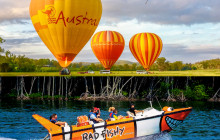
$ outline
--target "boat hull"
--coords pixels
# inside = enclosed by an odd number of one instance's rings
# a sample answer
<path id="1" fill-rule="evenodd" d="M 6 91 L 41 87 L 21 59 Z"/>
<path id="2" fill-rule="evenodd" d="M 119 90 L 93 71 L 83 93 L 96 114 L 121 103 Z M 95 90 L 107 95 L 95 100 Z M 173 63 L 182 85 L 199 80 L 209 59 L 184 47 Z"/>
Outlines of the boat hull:
<path id="1" fill-rule="evenodd" d="M 155 134 L 166 131 L 166 132 L 170 132 L 172 130 L 182 122 L 192 110 L 192 108 L 185 108 L 183 109 L 178 109 L 168 112 L 163 112 L 157 115 L 149 116 L 139 116 L 131 118 L 127 118 L 119 120 L 113 121 L 106 121 L 101 123 L 79 127 L 75 126 L 58 127 L 55 125 L 50 123 L 49 120 L 45 119 L 42 117 L 38 115 L 33 115 L 34 118 L 40 123 L 49 131 L 50 137 L 51 140 L 69 139 L 80 140 L 110 140 L 129 139 L 150 135 Z M 49 125 L 50 127 L 47 126 Z"/>

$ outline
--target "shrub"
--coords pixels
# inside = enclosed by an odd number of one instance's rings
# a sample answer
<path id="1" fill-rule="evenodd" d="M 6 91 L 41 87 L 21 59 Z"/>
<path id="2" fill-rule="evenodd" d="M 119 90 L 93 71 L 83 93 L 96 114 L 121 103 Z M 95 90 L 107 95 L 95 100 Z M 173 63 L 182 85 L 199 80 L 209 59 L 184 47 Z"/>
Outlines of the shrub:
<path id="1" fill-rule="evenodd" d="M 192 89 L 188 86 L 187 86 L 185 91 L 184 89 L 184 93 L 183 91 L 185 97 L 188 99 L 194 100 L 193 99 L 193 93 Z"/>
<path id="2" fill-rule="evenodd" d="M 210 98 L 209 97 L 206 93 L 205 86 L 203 85 L 199 85 L 195 86 L 193 91 L 194 95 L 194 99 L 197 100 L 202 100 Z"/>
<path id="3" fill-rule="evenodd" d="M 145 90 L 142 92 L 141 93 L 142 98 L 143 97 L 147 95 L 148 92 Z"/>
<path id="4" fill-rule="evenodd" d="M 63 98 L 63 96 L 59 95 L 55 95 L 54 98 L 55 99 Z"/>
<path id="5" fill-rule="evenodd" d="M 128 92 L 124 91 L 122 91 L 122 94 L 125 96 L 129 95 L 128 94 Z"/>
<path id="6" fill-rule="evenodd" d="M 42 95 L 42 93 L 32 93 L 32 94 L 28 96 L 31 98 L 40 98 Z"/>
<path id="7" fill-rule="evenodd" d="M 74 96 L 74 99 L 80 99 L 80 96 Z"/>
<path id="8" fill-rule="evenodd" d="M 7 94 L 6 97 L 12 98 L 16 98 L 17 97 L 17 93 L 15 89 L 13 89 L 12 88 L 11 93 Z"/>
<path id="9" fill-rule="evenodd" d="M 171 91 L 175 97 L 179 96 L 183 91 L 183 90 L 175 88 L 171 90 Z"/>

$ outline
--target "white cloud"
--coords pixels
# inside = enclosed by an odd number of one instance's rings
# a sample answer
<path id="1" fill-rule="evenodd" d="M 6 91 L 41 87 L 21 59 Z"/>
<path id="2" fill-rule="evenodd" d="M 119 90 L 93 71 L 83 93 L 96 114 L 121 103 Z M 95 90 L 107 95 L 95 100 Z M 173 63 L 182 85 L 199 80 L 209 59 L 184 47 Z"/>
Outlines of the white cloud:
<path id="1" fill-rule="evenodd" d="M 210 23 L 208 22 L 216 23 L 220 22 L 219 14 L 220 12 L 219 6 L 220 2 L 219 0 L 181 0 L 183 1 L 177 0 L 148 0 L 148 2 L 145 6 L 145 0 L 102 0 L 103 6 L 103 11 L 102 24 L 114 24 L 123 21 L 131 20 L 136 19 L 140 22 L 150 22 L 160 24 L 186 24 L 186 25 L 202 23 Z M 0 22 L 7 21 L 18 21 L 24 19 L 29 19 L 29 5 L 31 0 L 19 0 L 19 2 L 15 2 L 14 0 L 1 0 L 0 3 L 1 7 L 0 12 Z"/>
<path id="2" fill-rule="evenodd" d="M 161 57 L 165 57 L 172 62 L 178 60 L 186 62 L 197 62 L 205 59 L 220 58 L 220 50 L 218 49 L 220 44 L 220 19 L 218 13 L 220 13 L 219 7 L 220 1 L 218 0 L 186 0 L 182 1 L 178 0 L 149 0 L 147 5 L 145 5 L 145 0 L 102 0 L 103 4 L 103 14 L 101 22 L 96 32 L 104 30 L 114 30 L 120 32 L 124 37 L 126 41 L 125 49 L 120 59 L 127 60 L 136 61 L 130 52 L 128 45 L 130 39 L 134 34 L 142 32 L 152 32 L 157 34 L 163 39 L 164 46 Z M 0 10 L 0 36 L 7 40 L 2 46 L 7 50 L 8 49 L 13 53 L 27 56 L 33 58 L 50 58 L 55 59 L 40 39 L 34 29 L 29 18 L 29 13 L 28 9 L 30 0 L 19 0 L 19 2 L 15 2 L 14 0 L 0 0 L 1 9 Z M 90 41 L 88 43 L 75 59 L 75 61 L 94 62 L 98 61 L 92 51 L 90 45 Z"/>
<path id="3" fill-rule="evenodd" d="M 183 1 L 177 0 L 149 0 L 146 6 L 145 4 L 145 0 L 114 0 L 116 1 L 110 0 L 103 0 L 103 18 L 105 22 L 109 23 L 113 23 L 118 22 L 124 20 L 130 20 L 136 18 L 140 22 L 149 22 L 161 24 L 187 24 L 187 25 L 199 23 L 218 22 L 220 21 L 218 14 L 220 11 L 219 7 L 220 1 L 218 0 L 181 0 Z"/>
<path id="4" fill-rule="evenodd" d="M 29 18 L 29 6 L 30 0 L 21 0 L 17 1 L 11 0 L 1 0 L 0 3 L 1 7 L 0 12 L 0 22 L 7 21 L 14 21 L 18 20 L 27 19 Z"/>

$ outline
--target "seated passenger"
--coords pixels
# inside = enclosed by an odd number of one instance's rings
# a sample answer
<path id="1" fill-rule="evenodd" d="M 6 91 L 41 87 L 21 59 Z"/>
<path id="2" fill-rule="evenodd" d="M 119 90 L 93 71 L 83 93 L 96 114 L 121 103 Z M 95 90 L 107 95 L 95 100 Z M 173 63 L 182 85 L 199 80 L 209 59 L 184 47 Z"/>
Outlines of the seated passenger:
<path id="1" fill-rule="evenodd" d="M 110 107 L 109 110 L 109 117 L 110 119 L 112 115 L 114 110 L 115 110 L 115 107 Z"/>
<path id="2" fill-rule="evenodd" d="M 66 125 L 64 124 L 69 125 L 65 122 L 63 122 L 57 121 L 57 114 L 54 114 L 50 116 L 50 122 L 51 122 L 59 126 L 64 127 Z"/>
<path id="3" fill-rule="evenodd" d="M 127 111 L 128 116 L 132 117 L 130 116 L 136 116 L 136 113 L 142 112 L 143 114 L 143 110 L 137 110 L 135 109 L 135 105 L 133 104 L 131 104 L 131 106 L 128 112 Z"/>
<path id="4" fill-rule="evenodd" d="M 99 118 L 100 118 L 101 113 L 100 108 L 94 107 L 94 110 L 97 110 L 96 114 L 98 119 Z"/>
<path id="5" fill-rule="evenodd" d="M 97 110 L 96 114 L 97 118 L 100 118 L 101 113 L 100 108 L 95 107 L 92 109 Z M 88 112 L 93 112 L 91 110 Z M 89 119 L 89 116 L 88 117 Z"/>
<path id="6" fill-rule="evenodd" d="M 115 109 L 111 115 L 111 117 L 110 115 L 111 121 L 121 119 L 124 117 L 120 115 L 121 116 L 117 116 L 118 111 Z"/>
<path id="7" fill-rule="evenodd" d="M 92 108 L 88 116 L 89 120 L 93 122 L 94 124 L 97 123 L 104 121 L 103 119 L 99 118 L 98 119 L 96 112 L 97 114 L 97 110 L 93 108 L 93 110 Z"/>

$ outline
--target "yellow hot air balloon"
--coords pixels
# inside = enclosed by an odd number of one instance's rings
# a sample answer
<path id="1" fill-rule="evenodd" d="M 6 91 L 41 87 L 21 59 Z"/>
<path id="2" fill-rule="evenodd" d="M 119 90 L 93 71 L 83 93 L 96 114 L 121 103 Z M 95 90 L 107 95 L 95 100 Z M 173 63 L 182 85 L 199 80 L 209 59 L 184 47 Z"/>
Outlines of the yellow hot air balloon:
<path id="1" fill-rule="evenodd" d="M 38 34 L 42 40 L 48 48 L 56 58 L 61 66 L 65 68 L 71 63 L 76 56 L 86 44 L 89 40 L 95 31 L 98 25 L 101 18 L 102 12 L 102 7 L 101 0 L 31 0 L 30 7 L 30 16 L 33 24 Z"/>
<path id="2" fill-rule="evenodd" d="M 162 50 L 163 44 L 161 38 L 157 35 L 153 33 L 141 33 L 134 35 L 131 39 L 129 44 L 130 48 L 130 49 L 132 53 L 136 59 L 144 68 L 147 72 L 150 68 L 152 64 L 156 61 L 160 54 Z"/>

